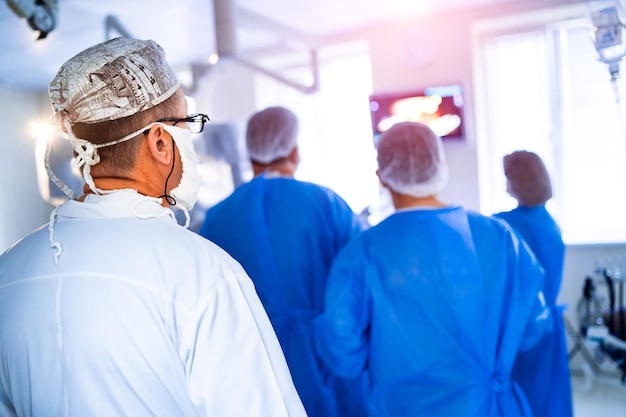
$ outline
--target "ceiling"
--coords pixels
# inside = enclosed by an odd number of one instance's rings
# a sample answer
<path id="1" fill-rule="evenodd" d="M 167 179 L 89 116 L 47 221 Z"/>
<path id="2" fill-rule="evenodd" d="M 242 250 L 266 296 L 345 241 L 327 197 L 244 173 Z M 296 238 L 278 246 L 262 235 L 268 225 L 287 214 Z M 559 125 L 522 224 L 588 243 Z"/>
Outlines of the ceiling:
<path id="1" fill-rule="evenodd" d="M 211 54 L 217 51 L 214 10 L 228 10 L 226 17 L 232 17 L 234 46 L 237 52 L 256 51 L 294 40 L 313 45 L 323 39 L 327 40 L 381 22 L 428 13 L 465 9 L 496 3 L 510 2 L 515 0 L 305 0 L 57 0 L 58 11 L 55 28 L 43 39 L 37 39 L 39 33 L 31 28 L 25 19 L 18 16 L 8 5 L 9 1 L 31 6 L 37 0 L 8 0 L 0 3 L 0 88 L 45 90 L 62 63 L 85 48 L 113 37 L 124 35 L 145 39 L 153 39 L 164 47 L 168 61 L 175 70 L 194 63 L 206 62 Z"/>

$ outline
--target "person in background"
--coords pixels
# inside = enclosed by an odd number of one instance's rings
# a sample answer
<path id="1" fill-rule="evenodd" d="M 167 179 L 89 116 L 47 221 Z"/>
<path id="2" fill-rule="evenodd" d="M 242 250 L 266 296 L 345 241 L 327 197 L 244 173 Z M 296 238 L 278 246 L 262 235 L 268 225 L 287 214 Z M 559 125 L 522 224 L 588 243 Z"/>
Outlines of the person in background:
<path id="1" fill-rule="evenodd" d="M 565 248 L 558 225 L 546 209 L 545 204 L 552 196 L 552 187 L 548 172 L 541 158 L 536 153 L 520 150 L 503 157 L 503 167 L 507 182 L 507 192 L 518 201 L 518 207 L 510 211 L 497 213 L 493 216 L 504 220 L 515 229 L 532 250 L 545 270 L 546 279 L 543 288 L 546 303 L 552 310 L 553 325 L 550 331 L 545 333 L 537 345 L 528 351 L 519 354 L 515 364 L 512 376 L 520 385 L 528 397 L 534 417 L 571 417 L 573 413 L 572 389 L 565 329 L 563 319 L 563 307 L 556 304 L 561 284 L 565 252 Z"/>
<path id="2" fill-rule="evenodd" d="M 252 279 L 262 302 L 276 331 L 292 374 L 296 388 L 310 417 L 332 417 L 337 415 L 337 396 L 336 391 L 341 389 L 341 382 L 334 380 L 315 354 L 312 331 L 312 320 L 321 312 L 327 273 L 336 254 L 347 242 L 361 231 L 361 225 L 357 216 L 343 199 L 330 189 L 311 183 L 296 180 L 294 176 L 299 160 L 297 141 L 298 121 L 294 113 L 285 107 L 273 106 L 253 114 L 248 121 L 246 131 L 246 144 L 254 175 L 252 180 L 237 187 L 231 195 L 208 210 L 199 234 L 219 245 L 240 262 Z"/>
<path id="3" fill-rule="evenodd" d="M 87 48 L 63 64 L 50 85 L 49 93 L 55 119 L 67 134 L 85 183 L 82 196 L 76 196 L 52 172 L 48 173 L 70 198 L 52 211 L 49 224 L 26 236 L 0 256 L 0 416 L 276 416 L 306 416 L 279 344 L 252 283 L 240 265 L 218 247 L 176 223 L 170 205 L 189 211 L 196 197 L 196 159 L 190 134 L 201 131 L 208 117 L 202 114 L 188 115 L 186 101 L 177 79 L 165 60 L 163 49 L 155 41 L 117 38 Z"/>
<path id="4" fill-rule="evenodd" d="M 526 399 L 510 375 L 517 352 L 531 347 L 544 331 L 547 313 L 541 296 L 544 274 L 533 255 L 504 222 L 444 203 L 437 196 L 447 182 L 447 167 L 441 140 L 428 126 L 415 122 L 401 122 L 383 133 L 377 148 L 378 175 L 382 184 L 390 190 L 395 212 L 348 243 L 334 260 L 328 279 L 323 312 L 315 321 L 316 348 L 325 363 L 339 376 L 354 378 L 368 369 L 372 388 L 369 404 L 369 416 L 415 417 L 420 416 L 531 416 Z"/>

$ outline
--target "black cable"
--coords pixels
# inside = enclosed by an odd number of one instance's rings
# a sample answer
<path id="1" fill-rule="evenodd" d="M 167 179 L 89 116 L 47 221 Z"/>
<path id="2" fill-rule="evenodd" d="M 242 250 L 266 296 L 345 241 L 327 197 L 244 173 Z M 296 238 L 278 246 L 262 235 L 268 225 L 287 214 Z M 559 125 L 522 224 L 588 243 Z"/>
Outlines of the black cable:
<path id="1" fill-rule="evenodd" d="M 167 185 L 170 178 L 173 172 L 175 166 L 175 162 L 176 148 L 174 141 L 172 141 L 173 147 L 173 160 L 172 164 L 171 169 L 166 179 L 164 189 L 164 194 L 158 197 L 159 198 L 165 198 L 165 199 L 171 206 L 175 206 L 177 202 L 173 196 L 167 194 Z"/>
<path id="2" fill-rule="evenodd" d="M 614 335 L 614 323 L 615 301 L 615 296 L 614 285 L 613 280 L 610 273 L 605 267 L 602 272 L 607 284 L 609 295 L 609 309 L 608 324 L 609 332 Z"/>
<path id="3" fill-rule="evenodd" d="M 619 323 L 616 323 L 616 327 L 619 329 L 619 333 L 618 337 L 621 339 L 626 339 L 626 325 L 625 321 L 626 317 L 626 312 L 624 309 L 624 301 L 623 292 L 624 280 L 620 280 L 619 285 L 619 304 L 618 308 L 617 317 L 619 319 Z"/>

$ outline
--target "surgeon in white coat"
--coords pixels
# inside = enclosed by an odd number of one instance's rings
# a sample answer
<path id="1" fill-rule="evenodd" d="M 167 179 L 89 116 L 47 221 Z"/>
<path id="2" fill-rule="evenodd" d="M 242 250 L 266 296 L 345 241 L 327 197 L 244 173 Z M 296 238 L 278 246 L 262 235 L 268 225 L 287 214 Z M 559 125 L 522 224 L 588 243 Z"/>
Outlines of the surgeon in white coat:
<path id="1" fill-rule="evenodd" d="M 196 161 L 190 133 L 201 131 L 208 118 L 203 113 L 189 116 L 180 84 L 165 61 L 163 49 L 152 41 L 117 38 L 89 48 L 64 63 L 49 87 L 55 119 L 69 137 L 85 182 L 83 196 L 77 196 L 50 172 L 51 177 L 71 197 L 52 212 L 50 222 L 13 245 L 0 258 L 0 416 L 264 416 L 306 416 L 276 337 L 249 277 L 237 262 L 215 245 L 178 224 L 171 209 L 173 205 L 188 213 L 196 197 Z"/>

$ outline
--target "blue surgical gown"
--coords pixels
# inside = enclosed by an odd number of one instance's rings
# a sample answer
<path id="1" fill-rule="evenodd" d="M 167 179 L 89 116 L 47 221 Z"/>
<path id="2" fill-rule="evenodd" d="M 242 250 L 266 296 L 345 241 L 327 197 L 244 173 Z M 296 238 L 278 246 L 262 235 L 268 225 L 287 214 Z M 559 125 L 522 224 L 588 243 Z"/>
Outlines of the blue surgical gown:
<path id="1" fill-rule="evenodd" d="M 207 211 L 204 223 L 199 233 L 223 248 L 241 264 L 253 280 L 260 298 L 274 327 L 284 352 L 296 386 L 309 417 L 332 417 L 337 415 L 335 389 L 347 389 L 326 368 L 316 356 L 313 343 L 312 321 L 322 310 L 326 278 L 332 261 L 340 249 L 355 235 L 361 232 L 361 223 L 346 202 L 330 189 L 291 178 L 261 175 L 238 187 L 230 196 Z"/>
<path id="2" fill-rule="evenodd" d="M 562 314 L 563 307 L 556 304 L 562 278 L 565 248 L 558 225 L 543 205 L 532 207 L 519 207 L 511 211 L 498 213 L 495 216 L 505 220 L 516 229 L 532 250 L 539 261 L 545 269 L 546 279 L 543 289 L 547 305 L 552 309 L 553 325 L 551 331 L 547 332 L 533 349 L 519 354 L 515 365 L 513 375 L 527 395 L 535 417 L 571 417 L 573 413 L 571 382 L 566 336 Z"/>
<path id="3" fill-rule="evenodd" d="M 529 348 L 542 334 L 547 312 L 540 292 L 544 278 L 543 271 L 527 248 L 504 222 L 467 211 L 459 207 L 398 211 L 350 242 L 340 253 L 333 264 L 328 280 L 324 312 L 315 322 L 317 350 L 329 367 L 340 376 L 353 377 L 368 369 L 370 375 L 372 390 L 369 402 L 369 416 L 396 417 L 441 416 L 531 416 L 524 394 L 509 376 L 518 350 Z"/>

